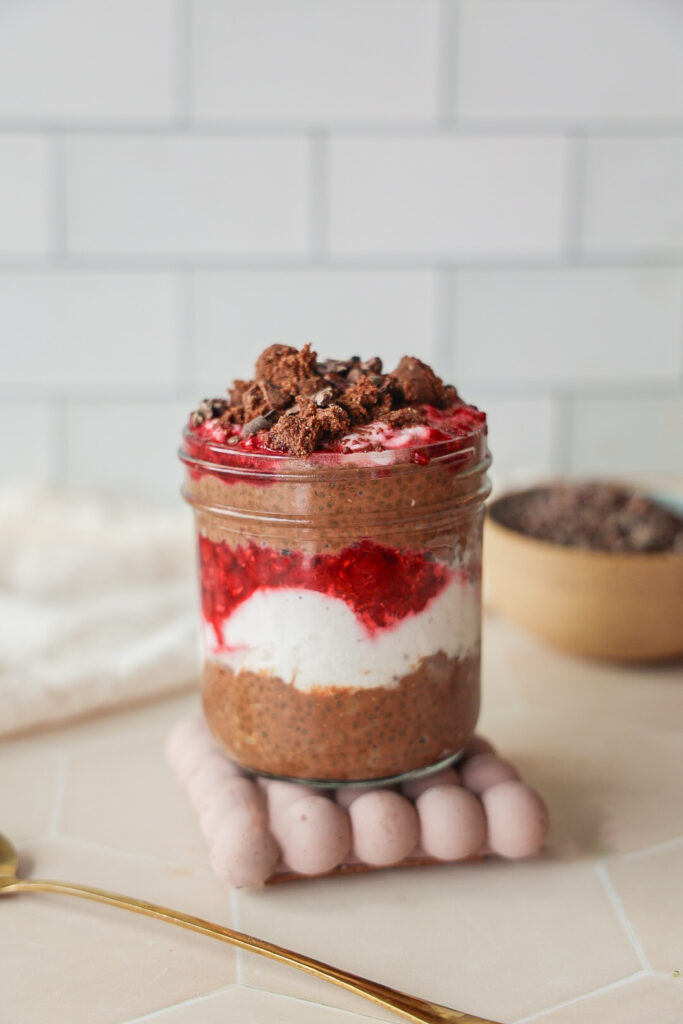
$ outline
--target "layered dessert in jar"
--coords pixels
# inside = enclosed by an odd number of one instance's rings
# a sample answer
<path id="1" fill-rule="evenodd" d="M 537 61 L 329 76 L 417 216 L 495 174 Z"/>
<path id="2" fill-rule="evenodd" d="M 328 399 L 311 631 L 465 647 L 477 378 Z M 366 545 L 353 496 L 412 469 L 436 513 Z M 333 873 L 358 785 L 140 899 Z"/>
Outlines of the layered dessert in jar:
<path id="1" fill-rule="evenodd" d="M 184 496 L 194 506 L 197 529 L 204 662 L 203 703 L 210 730 L 232 758 L 247 769 L 269 775 L 330 784 L 389 779 L 438 767 L 457 757 L 472 736 L 479 711 L 481 535 L 483 502 L 488 492 L 485 414 L 467 404 L 422 361 L 405 356 L 391 373 L 384 372 L 380 359 L 320 360 L 312 349 L 273 345 L 260 355 L 252 381 L 235 381 L 226 398 L 205 400 L 191 416 L 183 434 Z"/>

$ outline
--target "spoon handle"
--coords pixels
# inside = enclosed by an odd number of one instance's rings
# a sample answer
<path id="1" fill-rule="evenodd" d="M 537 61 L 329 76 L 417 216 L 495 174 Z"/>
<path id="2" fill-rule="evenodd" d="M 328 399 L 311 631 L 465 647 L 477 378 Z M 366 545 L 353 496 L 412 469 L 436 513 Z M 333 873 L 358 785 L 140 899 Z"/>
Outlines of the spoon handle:
<path id="1" fill-rule="evenodd" d="M 156 904 L 84 885 L 48 880 L 10 878 L 0 880 L 0 894 L 30 891 L 54 892 L 71 895 L 130 910 L 143 915 L 169 922 L 206 936 L 213 937 L 244 950 L 257 953 L 273 960 L 299 969 L 359 995 L 396 1013 L 415 1024 L 497 1024 L 490 1020 L 445 1007 L 404 993 L 247 934 Z"/>

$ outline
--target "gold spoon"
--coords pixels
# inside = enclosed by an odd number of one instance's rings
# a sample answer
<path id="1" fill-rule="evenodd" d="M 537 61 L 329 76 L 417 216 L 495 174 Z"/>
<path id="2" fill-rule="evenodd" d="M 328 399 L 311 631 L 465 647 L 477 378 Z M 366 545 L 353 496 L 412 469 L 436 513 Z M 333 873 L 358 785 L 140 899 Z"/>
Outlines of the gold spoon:
<path id="1" fill-rule="evenodd" d="M 344 988 L 388 1009 L 417 1024 L 496 1024 L 496 1022 L 459 1011 L 409 995 L 260 939 L 163 906 L 78 884 L 49 880 L 22 879 L 17 877 L 18 855 L 12 843 L 0 831 L 0 895 L 29 891 L 63 893 L 130 910 L 137 913 L 169 922 L 287 965 L 292 966 Z"/>

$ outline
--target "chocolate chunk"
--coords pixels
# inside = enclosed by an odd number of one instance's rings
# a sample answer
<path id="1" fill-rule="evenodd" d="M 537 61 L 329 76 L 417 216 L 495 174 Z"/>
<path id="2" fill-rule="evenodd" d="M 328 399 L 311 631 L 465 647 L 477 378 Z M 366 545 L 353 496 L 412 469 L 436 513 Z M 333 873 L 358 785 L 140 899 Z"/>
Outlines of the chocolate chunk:
<path id="1" fill-rule="evenodd" d="M 242 434 L 245 438 L 261 431 L 270 429 L 271 425 L 271 421 L 266 415 L 260 415 L 255 417 L 246 423 L 243 428 Z"/>
<path id="2" fill-rule="evenodd" d="M 227 399 L 217 398 L 215 399 L 203 399 L 200 403 L 197 410 L 191 414 L 191 422 L 192 426 L 196 427 L 208 420 L 219 418 L 224 414 L 228 406 Z"/>
<path id="3" fill-rule="evenodd" d="M 271 407 L 263 387 L 260 381 L 254 381 L 243 394 L 243 402 L 245 414 L 245 419 L 248 421 L 257 416 L 265 414 Z"/>
<path id="4" fill-rule="evenodd" d="M 290 400 L 289 396 L 284 394 L 279 387 L 264 379 L 260 379 L 253 382 L 244 393 L 243 400 L 246 418 L 250 419 L 258 415 L 263 415 L 271 411 L 281 411 L 286 407 Z"/>
<path id="5" fill-rule="evenodd" d="M 322 434 L 322 426 L 318 422 L 315 416 L 302 415 L 298 413 L 293 415 L 286 415 L 281 417 L 267 436 L 268 444 L 276 449 L 285 450 L 296 456 L 307 456 L 315 450 Z"/>
<path id="6" fill-rule="evenodd" d="M 269 445 L 277 449 L 289 451 L 292 455 L 303 456 L 310 455 L 322 442 L 343 435 L 349 428 L 350 422 L 348 416 L 340 406 L 334 405 L 327 408 L 319 408 L 312 399 L 300 398 L 296 405 L 286 412 L 271 429 L 267 437 Z"/>
<path id="7" fill-rule="evenodd" d="M 346 377 L 338 373 L 330 371 L 325 373 L 321 381 L 315 381 L 318 385 L 321 383 L 331 385 L 337 392 L 343 392 L 347 386 L 348 383 Z"/>
<path id="8" fill-rule="evenodd" d="M 316 370 L 319 375 L 324 377 L 330 374 L 334 374 L 344 377 L 348 372 L 351 365 L 351 360 L 347 361 L 334 359 L 329 359 L 322 361 L 316 363 Z"/>
<path id="9" fill-rule="evenodd" d="M 386 414 L 383 419 L 392 426 L 401 429 L 422 422 L 423 418 L 417 409 L 409 406 L 404 408 L 392 411 Z"/>
<path id="10" fill-rule="evenodd" d="M 219 418 L 226 410 L 228 406 L 228 402 L 227 399 L 220 398 L 220 399 L 211 399 L 211 412 L 212 418 Z"/>
<path id="11" fill-rule="evenodd" d="M 261 379 L 260 383 L 266 399 L 271 409 L 275 411 L 279 411 L 285 408 L 290 400 L 290 396 L 282 390 L 276 385 L 269 381 Z"/>
<path id="12" fill-rule="evenodd" d="M 320 408 L 330 405 L 334 399 L 335 395 L 334 389 L 330 386 L 318 391 L 312 396 L 315 404 Z"/>
<path id="13" fill-rule="evenodd" d="M 317 362 L 316 367 L 318 374 L 324 377 L 331 375 L 357 380 L 362 375 L 371 373 L 382 374 L 382 360 L 377 356 L 363 362 L 359 356 L 354 356 L 347 360 L 329 359 Z"/>
<path id="14" fill-rule="evenodd" d="M 447 406 L 453 405 L 461 401 L 460 400 L 459 395 L 456 389 L 453 385 L 444 385 L 443 392 L 442 405 Z"/>
<path id="15" fill-rule="evenodd" d="M 367 377 L 361 375 L 359 379 L 347 389 L 339 399 L 339 403 L 347 412 L 353 425 L 360 425 L 372 421 L 379 399 L 379 391 L 376 385 Z"/>
<path id="16" fill-rule="evenodd" d="M 365 373 L 379 375 L 382 373 L 382 361 L 379 357 L 375 357 L 363 362 L 361 362 L 360 367 Z"/>
<path id="17" fill-rule="evenodd" d="M 257 360 L 256 367 L 256 378 L 265 380 L 279 388 L 286 395 L 291 396 L 295 395 L 298 389 L 297 385 L 308 378 L 316 376 L 316 354 L 311 350 L 311 346 L 307 344 L 300 350 L 289 346 L 273 345 L 266 349 Z"/>
<path id="18" fill-rule="evenodd" d="M 227 428 L 234 424 L 239 425 L 245 423 L 245 411 L 243 405 L 238 405 L 233 407 L 228 408 L 225 412 L 219 419 L 220 426 Z"/>
<path id="19" fill-rule="evenodd" d="M 232 407 L 243 405 L 243 398 L 244 394 L 251 382 L 240 380 L 235 380 L 232 387 L 229 391 L 229 402 Z"/>
<path id="20" fill-rule="evenodd" d="M 298 385 L 297 394 L 306 397 L 312 397 L 323 388 L 326 384 L 325 380 L 321 379 L 320 377 L 316 376 L 303 381 Z"/>
<path id="21" fill-rule="evenodd" d="M 443 382 L 430 367 L 415 357 L 404 356 L 396 369 L 392 372 L 391 376 L 400 383 L 407 404 L 429 404 L 437 406 L 441 405 L 444 399 L 444 387 Z"/>

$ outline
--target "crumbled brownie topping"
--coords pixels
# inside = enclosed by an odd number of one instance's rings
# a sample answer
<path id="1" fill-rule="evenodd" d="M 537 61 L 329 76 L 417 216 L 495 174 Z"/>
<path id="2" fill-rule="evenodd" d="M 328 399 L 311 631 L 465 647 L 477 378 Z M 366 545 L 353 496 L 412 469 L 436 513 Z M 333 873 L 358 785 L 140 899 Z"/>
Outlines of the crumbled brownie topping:
<path id="1" fill-rule="evenodd" d="M 395 428 L 400 429 L 418 424 L 423 420 L 419 410 L 410 406 L 388 412 L 384 418 L 389 425 Z"/>
<path id="2" fill-rule="evenodd" d="M 260 379 L 252 383 L 244 392 L 242 398 L 242 404 L 244 411 L 244 418 L 248 420 L 254 417 L 265 415 L 272 411 L 280 411 L 285 409 L 289 403 L 291 397 L 266 379 Z"/>
<path id="3" fill-rule="evenodd" d="M 223 399 L 204 399 L 200 404 L 197 410 L 192 413 L 191 420 L 193 426 L 198 426 L 207 420 L 221 417 L 225 413 L 228 406 L 227 400 Z"/>
<path id="4" fill-rule="evenodd" d="M 430 404 L 438 407 L 443 402 L 445 387 L 442 380 L 438 377 L 430 367 L 414 357 L 404 356 L 391 376 L 400 383 L 406 403 Z"/>
<path id="5" fill-rule="evenodd" d="M 191 416 L 191 426 L 200 426 L 206 419 L 217 418 L 224 426 L 237 425 L 242 427 L 242 437 L 261 433 L 266 446 L 298 456 L 306 456 L 361 426 L 380 420 L 398 428 L 426 422 L 424 407 L 447 408 L 460 401 L 455 388 L 445 385 L 430 367 L 413 357 L 404 357 L 392 373 L 383 373 L 382 360 L 376 357 L 363 361 L 356 355 L 347 360 L 329 359 L 320 362 L 309 344 L 299 349 L 282 345 L 272 345 L 258 357 L 253 381 L 235 380 L 228 399 L 205 400 Z"/>
<path id="6" fill-rule="evenodd" d="M 338 397 L 338 403 L 347 413 L 350 421 L 355 425 L 361 425 L 369 422 L 376 417 L 379 403 L 379 391 L 377 385 L 369 377 L 361 375 L 358 379 L 349 385 Z"/>
<path id="7" fill-rule="evenodd" d="M 316 364 L 317 356 L 311 349 L 311 345 L 307 344 L 300 350 L 289 346 L 273 345 L 266 349 L 259 357 L 256 363 L 256 379 L 270 382 L 286 395 L 292 397 L 298 393 L 300 383 L 316 375 Z"/>
<path id="8" fill-rule="evenodd" d="M 343 435 L 349 428 L 349 418 L 342 408 L 337 405 L 332 405 L 327 408 L 320 408 L 311 398 L 299 397 L 297 403 L 281 417 L 268 433 L 268 444 L 274 448 L 300 455 L 311 454 L 324 441 L 334 437 Z"/>
<path id="9" fill-rule="evenodd" d="M 612 552 L 648 552 L 674 550 L 683 551 L 683 519 L 641 494 L 619 485 L 595 482 L 579 484 L 562 484 L 511 495 L 498 504 L 495 515 L 503 524 L 529 536 L 563 545 Z"/>

